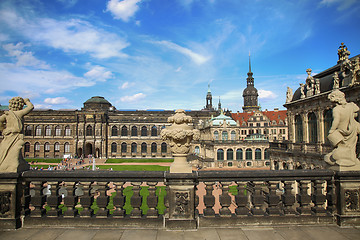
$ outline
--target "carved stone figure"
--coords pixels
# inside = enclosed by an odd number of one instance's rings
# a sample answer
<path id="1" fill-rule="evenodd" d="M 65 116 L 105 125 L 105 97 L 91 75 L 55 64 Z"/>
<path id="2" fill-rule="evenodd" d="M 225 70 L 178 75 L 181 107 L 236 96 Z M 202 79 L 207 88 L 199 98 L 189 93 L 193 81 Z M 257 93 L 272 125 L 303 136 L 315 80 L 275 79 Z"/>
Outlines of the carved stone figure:
<path id="1" fill-rule="evenodd" d="M 293 90 L 289 87 L 287 87 L 286 98 L 286 103 L 292 102 L 291 101 L 293 97 Z"/>
<path id="2" fill-rule="evenodd" d="M 19 172 L 30 169 L 26 161 L 22 158 L 21 150 L 24 144 L 23 125 L 23 117 L 32 111 L 34 107 L 28 98 L 24 99 L 20 97 L 13 97 L 9 102 L 9 111 L 5 111 L 5 112 L 0 118 L 0 129 L 4 137 L 0 145 L 0 172 Z M 28 107 L 23 108 L 25 104 Z"/>
<path id="3" fill-rule="evenodd" d="M 320 80 L 319 79 L 315 79 L 315 94 L 320 94 Z"/>
<path id="4" fill-rule="evenodd" d="M 335 72 L 333 76 L 333 89 L 337 89 L 341 86 L 339 86 L 340 82 L 340 80 L 337 72 Z"/>
<path id="5" fill-rule="evenodd" d="M 358 138 L 357 136 L 360 132 L 360 124 L 354 118 L 358 115 L 355 113 L 359 111 L 359 107 L 353 102 L 347 103 L 345 98 L 345 94 L 337 89 L 331 92 L 328 97 L 330 101 L 336 103 L 336 105 L 333 109 L 333 120 L 331 128 L 330 127 L 328 138 L 331 144 L 335 147 L 333 151 L 328 154 L 324 157 L 325 162 L 335 167 L 331 169 L 344 170 L 360 170 L 360 162 L 356 156 L 356 146 Z"/>
<path id="6" fill-rule="evenodd" d="M 339 59 L 337 63 L 339 63 L 346 60 L 346 58 L 347 60 L 350 54 L 350 52 L 344 43 L 341 43 L 341 45 L 338 49 L 338 55 Z"/>
<path id="7" fill-rule="evenodd" d="M 314 79 L 311 75 L 312 69 L 308 68 L 310 69 L 307 69 L 306 71 L 308 75 L 308 76 L 306 80 L 306 97 L 310 97 L 310 96 L 314 95 L 315 84 L 315 80 Z"/>
<path id="8" fill-rule="evenodd" d="M 305 85 L 302 83 L 300 83 L 300 86 L 301 98 L 305 98 L 304 89 L 305 89 Z"/>
<path id="9" fill-rule="evenodd" d="M 181 109 L 175 110 L 175 115 L 168 118 L 168 122 L 173 124 L 171 126 L 166 128 L 161 131 L 161 136 L 163 140 L 168 140 L 170 148 L 173 153 L 174 157 L 174 161 L 170 167 L 170 173 L 192 173 L 192 168 L 187 162 L 186 157 L 189 152 L 190 148 L 190 144 L 193 139 L 197 141 L 200 137 L 200 133 L 199 130 L 192 128 L 194 127 L 187 124 L 192 122 L 192 117 L 185 115 L 185 111 Z"/>
<path id="10" fill-rule="evenodd" d="M 350 86 L 360 84 L 360 58 L 358 57 L 356 57 L 353 65 L 352 76 L 352 78 Z"/>

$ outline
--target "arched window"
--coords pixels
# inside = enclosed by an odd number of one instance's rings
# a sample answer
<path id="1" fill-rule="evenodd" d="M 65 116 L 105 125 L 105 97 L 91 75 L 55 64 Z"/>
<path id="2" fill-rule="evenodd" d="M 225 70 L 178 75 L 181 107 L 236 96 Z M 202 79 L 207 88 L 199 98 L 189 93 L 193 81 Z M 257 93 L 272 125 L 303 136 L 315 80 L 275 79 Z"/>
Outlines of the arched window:
<path id="1" fill-rule="evenodd" d="M 46 126 L 45 129 L 45 136 L 51 136 L 51 127 L 50 126 Z"/>
<path id="2" fill-rule="evenodd" d="M 269 149 L 265 149 L 264 152 L 264 159 L 266 160 L 270 159 Z"/>
<path id="3" fill-rule="evenodd" d="M 122 153 L 126 153 L 127 151 L 127 145 L 124 141 L 121 145 L 121 151 Z"/>
<path id="4" fill-rule="evenodd" d="M 198 155 L 200 154 L 200 150 L 199 146 L 195 146 L 194 152 L 197 156 Z"/>
<path id="5" fill-rule="evenodd" d="M 217 152 L 217 160 L 224 160 L 224 150 L 222 149 L 218 149 Z"/>
<path id="6" fill-rule="evenodd" d="M 154 125 L 151 129 L 151 136 L 157 136 L 158 135 L 157 132 L 157 127 L 155 126 Z"/>
<path id="7" fill-rule="evenodd" d="M 64 145 L 64 151 L 65 153 L 69 153 L 70 151 L 70 145 L 67 141 Z"/>
<path id="8" fill-rule="evenodd" d="M 261 149 L 257 148 L 255 151 L 255 159 L 257 160 L 261 160 Z"/>
<path id="9" fill-rule="evenodd" d="M 145 126 L 144 125 L 141 129 L 141 136 L 147 136 L 147 127 Z"/>
<path id="10" fill-rule="evenodd" d="M 138 135 L 137 131 L 137 127 L 135 126 L 134 125 L 131 129 L 131 136 L 137 136 Z"/>
<path id="11" fill-rule="evenodd" d="M 151 145 L 151 153 L 156 153 L 157 151 L 157 145 L 154 141 Z"/>
<path id="12" fill-rule="evenodd" d="M 236 160 L 243 160 L 243 150 L 239 148 L 239 149 L 236 150 Z"/>
<path id="13" fill-rule="evenodd" d="M 312 143 L 316 143 L 317 141 L 317 119 L 315 113 L 311 112 L 313 113 L 309 113 L 308 118 L 308 126 L 309 142 Z"/>
<path id="14" fill-rule="evenodd" d="M 31 126 L 27 125 L 25 128 L 25 136 L 31 136 L 32 135 L 32 131 Z"/>
<path id="15" fill-rule="evenodd" d="M 42 135 L 42 131 L 41 126 L 37 126 L 35 130 L 35 135 L 37 136 L 41 136 Z"/>
<path id="16" fill-rule="evenodd" d="M 246 160 L 252 160 L 252 149 L 248 149 L 250 148 L 246 149 Z"/>
<path id="17" fill-rule="evenodd" d="M 45 152 L 49 152 L 50 150 L 50 145 L 47 141 L 44 146 L 44 150 Z"/>
<path id="18" fill-rule="evenodd" d="M 111 151 L 112 153 L 116 153 L 117 151 L 117 145 L 114 141 L 111 145 Z"/>
<path id="19" fill-rule="evenodd" d="M 86 136 L 92 136 L 93 134 L 93 129 L 91 125 L 88 125 L 86 128 Z"/>
<path id="20" fill-rule="evenodd" d="M 61 127 L 60 126 L 56 126 L 55 129 L 55 136 L 61 136 Z"/>
<path id="21" fill-rule="evenodd" d="M 330 128 L 331 128 L 332 123 L 333 119 L 332 114 L 332 109 L 331 109 L 324 111 L 324 132 L 325 142 L 328 142 L 327 136 L 328 136 Z"/>
<path id="22" fill-rule="evenodd" d="M 147 145 L 144 141 L 141 145 L 141 153 L 147 153 Z"/>
<path id="23" fill-rule="evenodd" d="M 118 127 L 117 126 L 113 126 L 111 130 L 111 136 L 117 136 L 118 134 Z"/>
<path id="24" fill-rule="evenodd" d="M 71 136 L 71 130 L 70 126 L 66 126 L 65 129 L 65 136 Z"/>
<path id="25" fill-rule="evenodd" d="M 299 143 L 302 142 L 303 142 L 303 128 L 302 119 L 300 115 L 296 115 L 295 118 L 295 141 Z"/>
<path id="26" fill-rule="evenodd" d="M 233 165 L 233 163 L 232 162 L 228 162 L 228 167 L 232 167 Z"/>
<path id="27" fill-rule="evenodd" d="M 128 130 L 126 126 L 123 126 L 121 129 L 121 136 L 127 136 L 128 134 Z"/>
<path id="28" fill-rule="evenodd" d="M 167 151 L 167 145 L 164 141 L 161 145 L 161 151 L 162 153 L 166 153 Z"/>
<path id="29" fill-rule="evenodd" d="M 222 134 L 222 139 L 223 141 L 227 141 L 228 139 L 228 132 L 227 131 L 223 131 Z"/>
<path id="30" fill-rule="evenodd" d="M 214 131 L 214 139 L 215 141 L 219 140 L 219 135 L 218 131 Z"/>
<path id="31" fill-rule="evenodd" d="M 24 145 L 24 152 L 30 152 L 30 143 L 28 142 L 27 141 Z"/>
<path id="32" fill-rule="evenodd" d="M 35 152 L 39 152 L 40 150 L 40 145 L 37 141 L 34 145 L 34 150 Z"/>
<path id="33" fill-rule="evenodd" d="M 131 153 L 136 153 L 137 151 L 137 145 L 134 141 L 131 145 Z"/>
<path id="34" fill-rule="evenodd" d="M 231 140 L 233 140 L 233 142 L 236 138 L 236 132 L 235 131 L 231 131 Z"/>
<path id="35" fill-rule="evenodd" d="M 248 166 L 252 166 L 252 163 L 251 162 L 247 162 L 246 165 Z"/>
<path id="36" fill-rule="evenodd" d="M 233 149 L 228 149 L 227 152 L 227 160 L 233 160 Z"/>
<path id="37" fill-rule="evenodd" d="M 57 141 L 54 145 L 54 150 L 55 152 L 59 152 L 60 150 L 60 145 Z"/>

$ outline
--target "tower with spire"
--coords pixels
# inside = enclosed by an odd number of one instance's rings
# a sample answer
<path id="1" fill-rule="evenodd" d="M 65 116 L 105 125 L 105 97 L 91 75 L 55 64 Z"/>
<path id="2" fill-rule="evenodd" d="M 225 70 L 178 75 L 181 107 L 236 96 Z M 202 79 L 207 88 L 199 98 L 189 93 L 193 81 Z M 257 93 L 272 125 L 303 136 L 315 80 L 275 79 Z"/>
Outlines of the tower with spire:
<path id="1" fill-rule="evenodd" d="M 218 111 L 221 111 L 222 107 L 221 105 L 220 96 L 219 96 L 218 109 Z"/>
<path id="2" fill-rule="evenodd" d="M 208 91 L 206 97 L 206 103 L 205 110 L 213 110 L 212 101 L 212 94 L 210 88 L 210 84 L 208 84 Z"/>
<path id="3" fill-rule="evenodd" d="M 250 52 L 249 55 L 249 72 L 246 74 L 248 75 L 247 80 L 247 86 L 244 90 L 243 92 L 244 102 L 243 111 L 246 112 L 250 112 L 254 111 L 259 110 L 258 101 L 258 92 L 256 88 L 254 86 L 254 81 L 253 74 L 251 70 L 251 65 Z"/>

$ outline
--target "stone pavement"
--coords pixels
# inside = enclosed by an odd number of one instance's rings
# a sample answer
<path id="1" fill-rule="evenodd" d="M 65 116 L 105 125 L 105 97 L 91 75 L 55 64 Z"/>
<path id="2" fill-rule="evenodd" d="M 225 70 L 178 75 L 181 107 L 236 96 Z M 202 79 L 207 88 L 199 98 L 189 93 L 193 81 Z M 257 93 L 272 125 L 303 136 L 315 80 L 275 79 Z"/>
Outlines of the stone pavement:
<path id="1" fill-rule="evenodd" d="M 337 226 L 315 226 L 298 226 L 264 227 L 246 226 L 239 228 L 233 228 L 229 229 L 223 228 L 204 228 L 192 231 L 176 231 L 140 229 L 93 229 L 89 228 L 85 229 L 75 228 L 72 229 L 68 228 L 40 228 L 34 228 L 28 229 L 24 228 L 11 231 L 0 231 L 0 240 L 28 240 L 32 239 L 37 240 L 101 240 L 162 240 L 242 240 L 313 240 L 360 240 L 360 228 L 348 227 L 350 228 L 341 228 Z"/>

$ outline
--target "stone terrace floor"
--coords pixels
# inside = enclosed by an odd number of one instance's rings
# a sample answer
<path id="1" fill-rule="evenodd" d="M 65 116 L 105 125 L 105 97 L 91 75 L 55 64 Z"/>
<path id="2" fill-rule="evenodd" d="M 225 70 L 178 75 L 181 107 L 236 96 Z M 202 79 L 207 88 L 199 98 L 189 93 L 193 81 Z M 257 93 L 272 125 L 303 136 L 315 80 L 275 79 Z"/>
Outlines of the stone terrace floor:
<path id="1" fill-rule="evenodd" d="M 24 228 L 11 231 L 0 231 L 0 240 L 26 240 L 30 239 L 39 240 L 94 240 L 98 239 L 111 240 L 122 240 L 126 239 L 133 240 L 179 240 L 183 239 L 188 240 L 249 240 L 270 240 L 274 239 L 279 240 L 340 240 L 347 239 L 356 240 L 360 240 L 360 228 L 348 227 L 350 228 L 341 228 L 337 226 L 301 226 L 261 227 L 245 226 L 237 229 L 215 228 L 204 228 L 192 231 L 177 231 L 134 229 L 93 229 L 89 228 L 85 229 L 77 228 L 56 228 L 52 229 L 48 228 L 44 228 L 38 229 L 34 228 L 28 229 Z"/>

